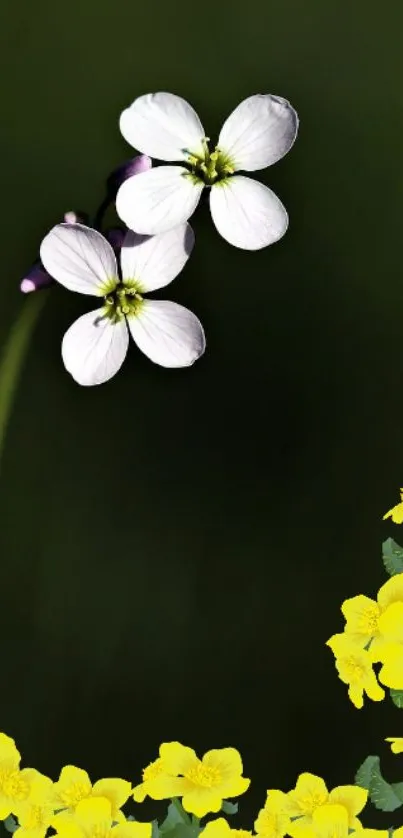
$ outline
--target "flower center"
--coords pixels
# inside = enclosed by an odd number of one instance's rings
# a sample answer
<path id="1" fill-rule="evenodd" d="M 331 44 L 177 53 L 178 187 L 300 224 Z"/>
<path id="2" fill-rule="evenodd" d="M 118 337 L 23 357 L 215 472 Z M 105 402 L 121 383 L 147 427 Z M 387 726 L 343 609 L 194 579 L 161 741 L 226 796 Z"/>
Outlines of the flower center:
<path id="1" fill-rule="evenodd" d="M 345 666 L 348 678 L 351 683 L 356 682 L 361 682 L 365 675 L 365 668 L 356 658 L 352 657 L 348 657 L 345 661 Z"/>
<path id="2" fill-rule="evenodd" d="M 197 181 L 201 181 L 206 186 L 210 186 L 219 182 L 225 179 L 230 175 L 234 173 L 234 169 L 228 157 L 217 147 L 211 152 L 209 146 L 210 138 L 207 137 L 202 139 L 203 150 L 203 154 L 200 156 L 189 154 L 188 159 L 191 169 L 191 174 Z"/>
<path id="3" fill-rule="evenodd" d="M 104 297 L 105 303 L 105 315 L 115 323 L 121 321 L 124 317 L 136 315 L 143 302 L 143 298 L 139 292 L 140 286 L 135 280 L 127 280 L 117 282 L 114 288 Z"/>
<path id="4" fill-rule="evenodd" d="M 163 763 L 161 758 L 157 758 L 154 762 L 151 763 L 143 770 L 142 774 L 143 782 L 146 782 L 152 780 L 161 775 L 163 771 Z"/>
<path id="5" fill-rule="evenodd" d="M 221 775 L 218 769 L 206 766 L 200 762 L 197 766 L 191 768 L 185 775 L 186 779 L 198 786 L 209 788 L 219 785 L 221 781 Z"/>
<path id="6" fill-rule="evenodd" d="M 82 783 L 74 783 L 59 793 L 59 797 L 65 806 L 73 808 L 82 800 L 86 798 L 90 795 L 91 789 L 89 785 Z"/>
<path id="7" fill-rule="evenodd" d="M 29 789 L 27 781 L 23 778 L 18 770 L 11 771 L 9 770 L 4 770 L 0 772 L 0 788 L 3 795 L 17 801 L 23 801 L 28 795 Z"/>

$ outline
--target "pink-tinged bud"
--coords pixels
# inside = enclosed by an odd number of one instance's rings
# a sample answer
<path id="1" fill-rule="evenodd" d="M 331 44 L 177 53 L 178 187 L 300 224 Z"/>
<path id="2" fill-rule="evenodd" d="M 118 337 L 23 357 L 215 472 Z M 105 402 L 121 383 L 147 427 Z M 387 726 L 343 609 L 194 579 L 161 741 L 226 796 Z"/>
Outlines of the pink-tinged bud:
<path id="1" fill-rule="evenodd" d="M 114 250 L 118 250 L 122 247 L 123 243 L 126 233 L 126 229 L 116 227 L 106 229 L 104 234 L 106 238 L 112 246 Z"/>
<path id="2" fill-rule="evenodd" d="M 20 289 L 24 294 L 40 290 L 54 283 L 53 278 L 49 275 L 40 263 L 34 264 L 20 283 Z"/>
<path id="3" fill-rule="evenodd" d="M 73 224 L 77 223 L 84 224 L 88 224 L 89 217 L 87 213 L 73 211 L 69 211 L 64 214 L 63 223 Z"/>
<path id="4" fill-rule="evenodd" d="M 133 176 L 149 170 L 152 166 L 152 159 L 145 155 L 137 155 L 120 166 L 111 173 L 107 180 L 108 191 L 115 196 L 122 183 L 127 179 Z"/>

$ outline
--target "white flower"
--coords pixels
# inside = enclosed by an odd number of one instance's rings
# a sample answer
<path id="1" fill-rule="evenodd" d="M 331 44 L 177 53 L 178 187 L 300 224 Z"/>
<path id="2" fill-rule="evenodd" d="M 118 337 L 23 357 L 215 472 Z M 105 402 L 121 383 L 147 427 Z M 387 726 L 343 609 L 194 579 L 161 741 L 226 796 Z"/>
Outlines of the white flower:
<path id="1" fill-rule="evenodd" d="M 253 171 L 272 165 L 289 151 L 297 135 L 299 117 L 286 99 L 272 95 L 253 95 L 241 102 L 223 124 L 215 151 L 209 151 L 209 140 L 194 109 L 181 97 L 165 92 L 141 95 L 120 116 L 120 129 L 125 139 L 136 149 L 152 157 L 169 162 L 180 162 L 185 165 L 161 166 L 126 180 L 117 193 L 116 206 L 118 214 L 128 227 L 144 234 L 154 234 L 168 230 L 190 218 L 198 203 L 204 186 L 210 187 L 210 208 L 213 221 L 219 233 L 231 244 L 247 250 L 257 250 L 278 240 L 286 231 L 288 224 L 287 212 L 280 201 L 270 189 L 255 180 L 233 173 L 240 170 Z"/>
<path id="2" fill-rule="evenodd" d="M 101 307 L 78 318 L 63 336 L 62 355 L 66 369 L 80 385 L 100 384 L 110 379 L 121 367 L 127 352 L 130 332 L 139 349 L 155 363 L 165 367 L 185 367 L 194 363 L 205 351 L 205 339 L 202 325 L 193 313 L 174 302 L 143 299 L 143 293 L 161 288 L 169 284 L 179 273 L 186 263 L 194 244 L 193 230 L 185 223 L 171 231 L 152 237 L 141 236 L 130 231 L 126 235 L 120 252 L 121 274 L 112 247 L 102 235 L 94 229 L 78 224 L 59 224 L 52 229 L 42 242 L 40 253 L 43 264 L 50 275 L 70 290 L 104 299 Z"/>

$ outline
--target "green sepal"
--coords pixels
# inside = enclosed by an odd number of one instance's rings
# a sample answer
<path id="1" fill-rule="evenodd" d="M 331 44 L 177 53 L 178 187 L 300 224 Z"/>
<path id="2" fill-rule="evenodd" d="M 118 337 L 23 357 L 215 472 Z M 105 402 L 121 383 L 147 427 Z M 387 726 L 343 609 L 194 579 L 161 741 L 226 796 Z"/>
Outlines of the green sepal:
<path id="1" fill-rule="evenodd" d="M 151 838 L 159 838 L 160 833 L 159 829 L 159 825 L 157 820 L 156 819 L 152 821 L 152 831 Z"/>
<path id="2" fill-rule="evenodd" d="M 382 545 L 382 556 L 384 565 L 387 572 L 390 576 L 401 573 L 403 572 L 403 548 L 398 544 L 392 538 L 388 538 Z"/>
<path id="3" fill-rule="evenodd" d="M 3 822 L 3 824 L 7 832 L 12 833 L 14 833 L 19 827 L 19 825 L 16 819 L 10 814 Z"/>
<path id="4" fill-rule="evenodd" d="M 238 812 L 238 803 L 233 803 L 229 801 L 223 800 L 222 802 L 222 806 L 221 808 L 224 813 L 230 815 L 237 814 Z"/>
<path id="5" fill-rule="evenodd" d="M 403 802 L 398 795 L 393 786 L 383 779 L 380 769 L 380 759 L 376 756 L 368 756 L 356 773 L 355 780 L 356 785 L 368 789 L 370 800 L 377 809 L 387 812 L 392 812 L 399 808 Z"/>
<path id="6" fill-rule="evenodd" d="M 393 702 L 398 708 L 403 709 L 403 690 L 399 690 L 391 689 L 389 690 L 390 696 Z"/>

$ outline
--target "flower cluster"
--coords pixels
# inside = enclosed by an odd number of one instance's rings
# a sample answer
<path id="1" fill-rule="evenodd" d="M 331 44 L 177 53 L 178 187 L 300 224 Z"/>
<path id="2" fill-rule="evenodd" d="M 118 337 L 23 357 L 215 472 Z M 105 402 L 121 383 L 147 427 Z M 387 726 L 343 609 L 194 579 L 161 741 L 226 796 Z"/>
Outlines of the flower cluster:
<path id="1" fill-rule="evenodd" d="M 252 830 L 232 829 L 225 817 L 218 817 L 201 824 L 200 818 L 221 812 L 234 815 L 238 808 L 225 798 L 239 796 L 249 788 L 250 780 L 244 777 L 241 758 L 237 750 L 230 747 L 212 750 L 199 759 L 194 750 L 177 742 L 161 744 L 158 758 L 143 771 L 142 782 L 133 787 L 129 781 L 118 778 L 101 779 L 92 784 L 86 771 L 71 765 L 64 766 L 56 783 L 33 768 L 20 768 L 20 756 L 13 739 L 1 732 L 0 737 L 0 818 L 10 833 L 18 830 L 19 838 L 44 838 L 50 828 L 61 838 L 167 838 L 207 838 L 281 838 L 288 836 L 292 838 L 346 838 L 354 832 L 358 838 L 388 838 L 388 831 L 365 829 L 358 818 L 367 801 L 369 791 L 358 784 L 337 787 L 329 792 L 323 779 L 305 772 L 298 777 L 295 787 L 286 793 L 276 789 L 269 789 L 264 807 L 259 811 Z M 123 812 L 123 807 L 131 800 L 141 804 L 147 795 L 157 801 L 171 799 L 164 822 L 142 822 Z M 397 838 L 403 838 L 403 826 L 393 831 Z"/>
<path id="2" fill-rule="evenodd" d="M 147 299 L 144 295 L 165 287 L 183 270 L 193 248 L 195 236 L 188 222 L 204 190 L 209 190 L 212 220 L 221 236 L 234 246 L 248 250 L 256 250 L 274 243 L 285 233 L 288 225 L 287 212 L 275 194 L 263 184 L 238 173 L 263 169 L 281 159 L 291 147 L 297 135 L 298 117 L 288 100 L 268 94 L 250 96 L 238 105 L 225 122 L 218 137 L 218 144 L 213 150 L 199 118 L 189 103 L 180 97 L 169 93 L 160 92 L 140 96 L 121 114 L 120 129 L 125 139 L 141 153 L 114 171 L 107 179 L 107 194 L 91 225 L 87 214 L 70 212 L 65 214 L 63 223 L 56 225 L 43 240 L 39 258 L 21 282 L 20 288 L 25 294 L 44 288 L 55 280 L 70 290 L 100 298 L 101 307 L 80 317 L 67 331 L 62 342 L 62 362 L 75 381 L 84 386 L 105 383 L 119 370 L 127 353 L 130 335 L 141 351 L 156 364 L 170 368 L 189 367 L 204 353 L 206 342 L 203 328 L 198 318 L 185 307 L 170 301 Z M 109 204 L 115 204 L 117 213 L 124 225 L 107 229 L 102 236 L 101 222 Z M 152 158 L 175 165 L 153 165 Z"/>
<path id="3" fill-rule="evenodd" d="M 391 577 L 379 590 L 375 600 L 361 594 L 345 600 L 341 607 L 345 622 L 343 633 L 334 634 L 327 642 L 333 653 L 339 677 L 348 687 L 348 695 L 356 708 L 363 708 L 364 693 L 374 701 L 382 701 L 385 696 L 385 691 L 379 683 L 389 688 L 392 699 L 398 707 L 403 707 L 403 550 L 396 542 L 389 538 L 383 543 L 383 559 L 385 568 Z M 399 523 L 403 522 L 403 490 L 401 490 L 401 502 L 384 515 L 384 519 L 391 517 L 394 522 Z M 375 664 L 381 664 L 379 672 L 375 673 L 374 668 Z"/>

